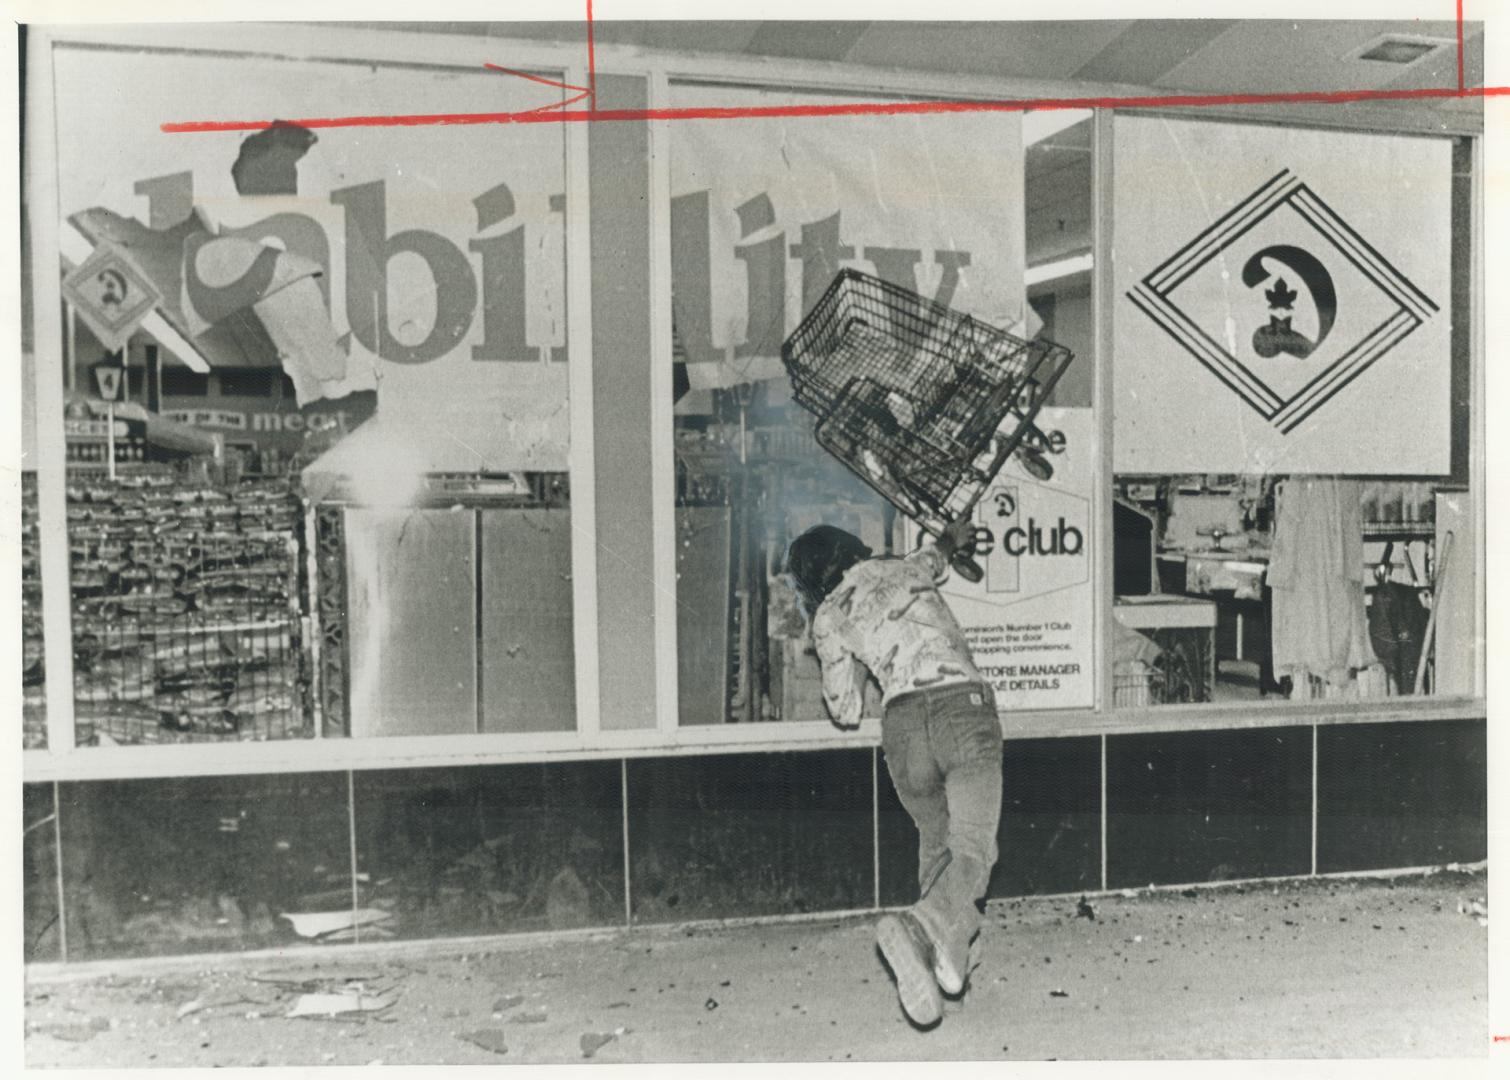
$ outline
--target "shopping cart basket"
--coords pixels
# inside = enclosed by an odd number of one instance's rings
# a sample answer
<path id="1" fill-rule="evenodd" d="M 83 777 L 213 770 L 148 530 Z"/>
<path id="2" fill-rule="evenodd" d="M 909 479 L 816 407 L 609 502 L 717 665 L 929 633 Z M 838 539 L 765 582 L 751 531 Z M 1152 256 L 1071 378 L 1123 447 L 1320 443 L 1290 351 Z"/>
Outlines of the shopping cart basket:
<path id="1" fill-rule="evenodd" d="M 843 269 L 784 344 L 783 357 L 797 401 L 817 417 L 816 437 L 820 444 L 921 527 L 937 536 L 951 522 L 967 516 L 1011 454 L 1021 452 L 1040 477 L 1051 471 L 1035 446 L 1047 443 L 1032 421 L 1073 357 L 1067 349 L 1043 340 L 1027 342 L 898 286 L 852 269 Z M 970 580 L 979 580 L 982 571 L 964 551 L 956 554 L 955 567 Z"/>

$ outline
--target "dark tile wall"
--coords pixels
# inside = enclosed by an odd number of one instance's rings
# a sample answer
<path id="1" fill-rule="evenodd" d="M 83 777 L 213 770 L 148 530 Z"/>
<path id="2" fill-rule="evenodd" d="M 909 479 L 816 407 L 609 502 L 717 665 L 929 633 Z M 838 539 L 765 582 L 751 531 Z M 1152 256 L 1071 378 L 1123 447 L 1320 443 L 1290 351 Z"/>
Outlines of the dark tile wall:
<path id="1" fill-rule="evenodd" d="M 873 905 L 872 751 L 868 749 L 629 760 L 631 871 L 634 919 L 644 922 L 862 908 Z"/>
<path id="2" fill-rule="evenodd" d="M 1089 737 L 1008 741 L 1004 755 L 1003 818 L 998 840 L 1000 855 L 988 891 L 991 897 L 1045 894 L 1100 889 L 1100 739 Z"/>
<path id="3" fill-rule="evenodd" d="M 1100 885 L 1100 846 L 1099 739 L 1085 738 L 1014 740 L 1004 745 L 1002 819 L 998 834 L 999 857 L 988 888 L 988 897 L 1031 895 L 1097 889 Z M 884 906 L 911 903 L 917 899 L 917 831 L 901 804 L 882 757 L 880 771 L 880 821 L 881 901 Z"/>
<path id="4" fill-rule="evenodd" d="M 23 912 L 24 958 L 25 962 L 61 960 L 56 858 L 57 852 L 54 814 L 54 787 L 50 782 L 23 785 Z"/>
<path id="5" fill-rule="evenodd" d="M 128 955 L 163 955 L 296 945 L 302 941 L 282 914 L 350 908 L 350 869 L 346 774 L 325 773 L 282 776 L 216 777 L 70 783 L 60 786 L 60 816 L 69 961 Z"/>
<path id="6" fill-rule="evenodd" d="M 624 919 L 621 772 L 618 760 L 364 772 L 355 773 L 355 820 L 362 903 L 390 909 L 394 918 L 379 931 L 407 939 L 515 932 L 621 924 Z"/>
<path id="7" fill-rule="evenodd" d="M 1487 761 L 1485 720 L 1467 720 L 1331 726 L 1318 729 L 1318 871 L 1324 872 L 1476 861 L 1487 856 Z"/>
<path id="8" fill-rule="evenodd" d="M 1107 824 L 1108 888 L 1307 873 L 1310 869 L 1311 767 L 1311 729 L 1307 727 L 1119 736 L 1107 739 L 1108 820 Z"/>
<path id="9" fill-rule="evenodd" d="M 361 938 L 420 938 L 618 925 L 624 921 L 623 770 L 627 771 L 634 919 L 648 922 L 869 908 L 878 890 L 883 906 L 916 899 L 916 833 L 898 801 L 879 750 L 838 750 L 353 773 L 359 903 L 388 915 Z M 285 913 L 349 911 L 352 903 L 346 773 L 66 783 L 58 787 L 68 960 L 307 946 Z M 1107 738 L 1109 887 L 1306 873 L 1310 867 L 1311 727 L 1115 736 Z M 1318 868 L 1322 873 L 1480 860 L 1486 854 L 1487 729 L 1483 720 L 1324 726 L 1318 730 Z M 1003 751 L 1004 797 L 992 896 L 1034 895 L 1099 888 L 1099 738 L 1010 740 Z M 51 783 L 23 786 L 25 957 L 30 962 L 62 960 Z M 873 797 L 878 800 L 879 868 L 872 843 Z"/>

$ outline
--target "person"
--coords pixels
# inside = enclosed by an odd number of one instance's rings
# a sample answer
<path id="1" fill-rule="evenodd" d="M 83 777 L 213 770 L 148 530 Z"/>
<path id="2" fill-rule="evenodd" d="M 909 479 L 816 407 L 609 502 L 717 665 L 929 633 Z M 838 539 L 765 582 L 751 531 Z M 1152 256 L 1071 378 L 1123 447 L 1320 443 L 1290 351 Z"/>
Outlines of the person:
<path id="1" fill-rule="evenodd" d="M 895 978 L 901 1006 L 914 1023 L 927 1028 L 942 1017 L 942 994 L 962 994 L 982 919 L 979 910 L 996 857 L 1002 786 L 1002 738 L 992 688 L 976 667 L 964 633 L 937 588 L 948 576 L 951 556 L 968 542 L 972 524 L 961 520 L 905 557 L 876 557 L 856 536 L 830 525 L 817 525 L 796 538 L 787 549 L 787 573 L 807 616 L 822 671 L 823 697 L 834 722 L 842 728 L 858 727 L 868 671 L 883 689 L 882 749 L 893 784 L 919 832 L 919 901 L 899 914 L 883 916 L 876 926 L 877 943 Z"/>

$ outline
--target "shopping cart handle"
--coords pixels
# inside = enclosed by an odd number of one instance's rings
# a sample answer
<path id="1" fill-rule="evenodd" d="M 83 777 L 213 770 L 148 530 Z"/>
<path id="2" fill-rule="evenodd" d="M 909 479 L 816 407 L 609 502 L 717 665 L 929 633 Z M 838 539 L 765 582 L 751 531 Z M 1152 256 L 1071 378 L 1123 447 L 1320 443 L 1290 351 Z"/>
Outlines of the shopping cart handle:
<path id="1" fill-rule="evenodd" d="M 984 578 L 984 570 L 967 551 L 957 550 L 951 557 L 951 565 L 954 571 L 970 583 L 978 583 Z"/>

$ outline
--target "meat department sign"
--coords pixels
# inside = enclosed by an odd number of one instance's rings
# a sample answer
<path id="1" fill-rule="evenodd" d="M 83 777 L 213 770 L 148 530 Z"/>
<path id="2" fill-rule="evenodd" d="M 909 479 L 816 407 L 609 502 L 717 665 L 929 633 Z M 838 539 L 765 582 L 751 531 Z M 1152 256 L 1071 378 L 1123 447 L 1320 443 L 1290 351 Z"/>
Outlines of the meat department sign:
<path id="1" fill-rule="evenodd" d="M 1115 468 L 1120 472 L 1445 473 L 1449 467 L 1450 144 L 1445 140 L 1118 116 L 1115 137 Z"/>

